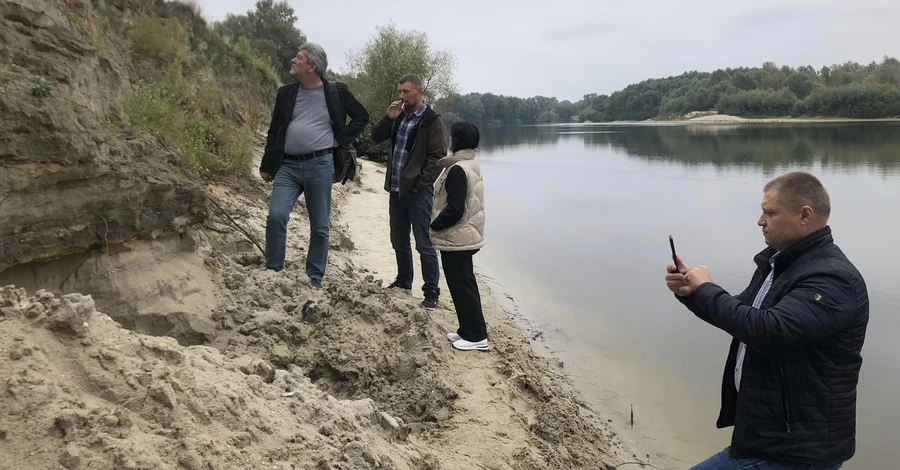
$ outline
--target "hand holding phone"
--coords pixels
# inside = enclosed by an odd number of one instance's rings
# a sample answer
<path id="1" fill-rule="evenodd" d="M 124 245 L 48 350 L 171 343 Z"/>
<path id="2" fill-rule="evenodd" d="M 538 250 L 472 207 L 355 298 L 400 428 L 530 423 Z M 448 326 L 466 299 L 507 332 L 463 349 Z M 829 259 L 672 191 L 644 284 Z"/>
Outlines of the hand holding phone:
<path id="1" fill-rule="evenodd" d="M 677 269 L 673 272 L 682 274 L 686 273 L 690 268 L 677 256 L 672 235 L 669 235 L 669 240 L 671 251 L 673 264 Z"/>
<path id="2" fill-rule="evenodd" d="M 674 293 L 680 296 L 684 296 L 689 295 L 693 292 L 693 288 L 688 284 L 683 276 L 688 270 L 687 266 L 680 260 L 676 253 L 673 238 L 670 234 L 669 239 L 672 256 L 673 264 L 667 268 L 666 282 L 669 289 Z M 675 270 L 671 270 L 672 266 L 674 266 Z"/>
<path id="3" fill-rule="evenodd" d="M 674 243 L 672 235 L 669 235 L 669 240 L 671 251 L 673 263 L 676 267 L 676 270 L 678 270 L 678 258 L 676 254 Z"/>

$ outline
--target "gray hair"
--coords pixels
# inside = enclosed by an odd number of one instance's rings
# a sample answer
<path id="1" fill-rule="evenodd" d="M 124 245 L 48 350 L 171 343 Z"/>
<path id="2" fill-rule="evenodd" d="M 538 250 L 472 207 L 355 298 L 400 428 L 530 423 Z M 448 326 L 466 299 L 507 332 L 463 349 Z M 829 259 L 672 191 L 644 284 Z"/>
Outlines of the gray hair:
<path id="1" fill-rule="evenodd" d="M 785 174 L 774 179 L 765 186 L 764 191 L 777 190 L 777 196 L 780 201 L 791 209 L 795 210 L 805 206 L 811 207 L 816 215 L 828 219 L 831 211 L 830 196 L 818 178 L 809 173 L 798 171 Z"/>
<path id="2" fill-rule="evenodd" d="M 328 61 L 326 52 L 318 43 L 307 42 L 300 47 L 298 51 L 307 51 L 307 62 L 316 66 L 316 73 L 323 78 L 328 66 Z"/>
<path id="3" fill-rule="evenodd" d="M 401 77 L 398 82 L 399 84 L 408 83 L 412 84 L 415 87 L 420 90 L 424 89 L 423 88 L 423 83 L 422 79 L 418 76 L 413 74 L 406 74 Z"/>

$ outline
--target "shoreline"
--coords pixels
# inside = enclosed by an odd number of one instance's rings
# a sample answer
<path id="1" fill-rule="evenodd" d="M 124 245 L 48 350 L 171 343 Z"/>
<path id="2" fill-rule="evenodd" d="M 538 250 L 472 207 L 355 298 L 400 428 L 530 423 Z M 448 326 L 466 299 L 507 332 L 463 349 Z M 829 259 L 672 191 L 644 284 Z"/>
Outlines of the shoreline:
<path id="1" fill-rule="evenodd" d="M 545 124 L 540 124 L 526 127 L 555 126 L 584 125 L 636 125 L 647 124 L 651 125 L 658 124 L 662 125 L 703 124 L 747 124 L 770 123 L 797 124 L 822 123 L 864 123 L 887 122 L 900 122 L 900 117 L 894 118 L 873 118 L 869 119 L 855 118 L 821 117 L 772 117 L 750 118 L 735 116 L 714 114 L 693 118 L 658 119 L 654 118 L 640 121 L 634 120 L 625 120 L 606 122 L 580 122 Z"/>
<path id="2" fill-rule="evenodd" d="M 559 303 L 559 299 L 550 299 L 540 292 L 540 286 L 523 278 L 514 278 L 514 284 L 505 284 L 497 281 L 500 270 L 492 264 L 475 264 L 479 283 L 504 309 L 511 322 L 520 329 L 537 355 L 550 363 L 549 373 L 564 383 L 585 415 L 591 420 L 609 427 L 617 433 L 628 454 L 648 464 L 660 465 L 666 468 L 675 468 L 686 463 L 679 453 L 682 449 L 673 441 L 662 441 L 658 418 L 648 419 L 648 415 L 654 416 L 640 397 L 628 395 L 623 384 L 641 380 L 637 372 L 615 358 L 597 355 L 576 345 L 575 340 L 565 330 L 551 323 L 554 312 L 560 309 L 575 309 L 579 307 Z M 631 409 L 624 403 L 615 402 L 630 396 Z M 654 383 L 644 383 L 640 387 L 653 387 Z M 588 367 L 581 366 L 589 361 L 593 366 Z M 633 415 L 636 425 L 629 422 Z M 504 275 L 504 281 L 511 278 Z"/>
<path id="3" fill-rule="evenodd" d="M 500 282 L 476 258 L 476 276 L 479 282 L 491 346 L 491 350 L 506 354 L 510 348 L 523 350 L 527 355 L 517 358 L 535 362 L 549 380 L 561 386 L 568 401 L 575 405 L 579 414 L 596 428 L 612 430 L 606 434 L 615 439 L 620 460 L 648 464 L 653 463 L 643 445 L 618 416 L 608 415 L 609 410 L 589 402 L 575 384 L 559 355 L 546 342 L 545 332 L 520 311 L 523 307 L 516 299 L 513 290 Z M 384 170 L 382 166 L 370 160 L 361 159 L 362 168 L 361 189 L 348 196 L 341 218 L 347 225 L 350 238 L 356 242 L 357 251 L 363 253 L 357 261 L 369 269 L 375 278 L 380 280 L 386 285 L 392 281 L 396 268 L 393 250 L 390 245 L 387 221 L 387 196 L 382 187 Z M 443 273 L 441 273 L 441 298 L 436 317 L 446 331 L 455 331 L 456 321 Z M 481 359 L 480 354 L 451 351 L 459 360 Z M 421 296 L 421 278 L 417 275 L 412 295 L 417 302 Z M 414 264 L 417 274 L 419 269 L 418 253 L 414 252 Z M 515 344 L 504 344 L 511 338 Z"/>
<path id="4" fill-rule="evenodd" d="M 710 115 L 708 116 L 688 119 L 656 120 L 652 122 L 673 122 L 695 124 L 712 123 L 716 124 L 729 123 L 736 123 L 740 124 L 753 123 L 855 123 L 878 122 L 900 122 L 900 118 L 877 118 L 871 119 L 849 118 L 821 117 L 778 117 L 750 118 L 726 115 Z"/>

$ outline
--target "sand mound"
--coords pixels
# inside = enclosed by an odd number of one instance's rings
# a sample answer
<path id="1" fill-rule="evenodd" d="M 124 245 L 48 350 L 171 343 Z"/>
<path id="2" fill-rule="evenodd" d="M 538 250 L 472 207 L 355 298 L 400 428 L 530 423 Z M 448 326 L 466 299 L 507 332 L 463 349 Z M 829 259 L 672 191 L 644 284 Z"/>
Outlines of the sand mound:
<path id="1" fill-rule="evenodd" d="M 405 423 L 379 410 L 372 400 L 338 400 L 321 392 L 295 365 L 281 371 L 264 361 L 243 357 L 230 360 L 214 349 L 202 346 L 182 347 L 173 339 L 143 336 L 123 329 L 106 315 L 95 311 L 91 297 L 72 294 L 58 298 L 43 291 L 29 299 L 23 289 L 0 287 L 0 369 L 10 372 L 4 384 L 0 428 L 0 446 L 4 453 L 2 468 L 185 469 L 230 468 L 430 468 L 434 458 L 403 443 L 409 432 Z"/>
<path id="2" fill-rule="evenodd" d="M 687 119 L 691 122 L 725 122 L 746 121 L 746 119 L 741 117 L 734 116 L 721 114 L 715 114 L 711 115 L 706 115 Z"/>

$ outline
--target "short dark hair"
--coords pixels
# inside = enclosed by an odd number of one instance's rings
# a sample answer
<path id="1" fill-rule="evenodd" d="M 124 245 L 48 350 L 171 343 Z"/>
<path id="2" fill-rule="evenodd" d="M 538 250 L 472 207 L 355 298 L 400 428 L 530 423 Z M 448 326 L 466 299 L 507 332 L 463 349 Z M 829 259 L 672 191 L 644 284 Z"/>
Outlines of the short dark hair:
<path id="1" fill-rule="evenodd" d="M 477 148 L 480 140 L 480 132 L 476 126 L 467 122 L 455 122 L 451 127 L 450 131 L 451 143 L 451 151 L 456 152 L 462 150 L 473 149 Z"/>
<path id="2" fill-rule="evenodd" d="M 765 186 L 764 191 L 775 190 L 778 194 L 778 199 L 789 208 L 798 209 L 804 206 L 812 207 L 814 213 L 826 219 L 830 216 L 831 207 L 829 195 L 820 180 L 810 173 L 798 171 L 785 174 L 774 179 Z"/>
<path id="3" fill-rule="evenodd" d="M 423 83 L 422 79 L 418 76 L 413 74 L 407 74 L 400 77 L 398 83 L 401 84 L 406 83 L 410 83 L 419 90 L 423 90 Z"/>

